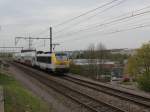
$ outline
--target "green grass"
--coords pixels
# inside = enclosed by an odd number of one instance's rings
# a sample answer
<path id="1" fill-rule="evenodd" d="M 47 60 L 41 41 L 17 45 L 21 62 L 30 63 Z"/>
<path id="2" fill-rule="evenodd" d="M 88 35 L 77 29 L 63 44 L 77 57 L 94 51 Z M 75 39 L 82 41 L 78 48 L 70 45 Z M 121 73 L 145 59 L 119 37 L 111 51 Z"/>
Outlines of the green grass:
<path id="1" fill-rule="evenodd" d="M 46 103 L 26 89 L 18 82 L 11 76 L 3 74 L 0 74 L 0 85 L 2 85 L 4 89 L 4 93 L 5 103 L 4 101 L 5 108 L 5 112 L 50 112 L 50 109 L 47 103 Z"/>
<path id="2" fill-rule="evenodd" d="M 83 71 L 83 70 L 82 66 L 71 65 L 70 68 L 70 72 L 74 73 L 75 74 L 79 74 L 80 75 Z"/>
<path id="3" fill-rule="evenodd" d="M 136 83 L 132 82 L 122 82 L 119 84 L 128 85 L 134 85 Z"/>

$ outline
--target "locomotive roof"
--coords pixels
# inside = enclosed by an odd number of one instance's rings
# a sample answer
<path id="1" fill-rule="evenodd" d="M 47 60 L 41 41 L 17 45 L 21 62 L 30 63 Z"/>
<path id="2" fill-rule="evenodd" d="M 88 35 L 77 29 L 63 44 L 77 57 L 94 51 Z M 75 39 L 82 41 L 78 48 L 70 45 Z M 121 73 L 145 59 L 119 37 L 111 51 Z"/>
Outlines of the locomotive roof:
<path id="1" fill-rule="evenodd" d="M 41 54 L 37 54 L 37 56 L 51 56 L 53 54 L 51 53 L 47 54 L 43 53 Z"/>
<path id="2" fill-rule="evenodd" d="M 21 53 L 28 52 L 36 52 L 36 50 L 21 50 Z"/>

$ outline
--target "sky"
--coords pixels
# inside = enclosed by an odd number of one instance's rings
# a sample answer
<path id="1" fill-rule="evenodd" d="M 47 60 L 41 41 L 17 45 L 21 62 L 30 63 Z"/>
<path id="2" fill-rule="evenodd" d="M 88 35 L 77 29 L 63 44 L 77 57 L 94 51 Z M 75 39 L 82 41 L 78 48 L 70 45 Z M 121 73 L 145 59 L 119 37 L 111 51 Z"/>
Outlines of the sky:
<path id="1" fill-rule="evenodd" d="M 149 26 L 138 28 L 135 27 L 150 25 L 150 8 L 150 0 L 117 0 L 111 4 L 105 6 L 82 16 L 71 21 L 69 20 L 82 14 L 90 10 L 94 9 L 114 0 L 0 0 L 0 46 L 2 47 L 15 46 L 14 41 L 15 37 L 32 37 L 49 38 L 49 27 L 51 26 L 53 29 L 53 42 L 61 44 L 54 49 L 61 51 L 68 50 L 81 50 L 86 49 L 91 44 L 95 44 L 95 46 L 101 43 L 105 45 L 107 49 L 122 48 L 138 48 L 144 43 L 150 41 L 150 28 Z M 38 50 L 49 50 L 49 40 L 32 40 L 32 47 Z M 18 47 L 28 48 L 28 40 L 22 40 L 20 39 L 17 44 Z M 148 12 L 147 13 L 119 21 L 108 24 L 105 24 L 114 20 L 138 14 L 144 12 Z M 146 9 L 140 10 L 142 8 Z"/>

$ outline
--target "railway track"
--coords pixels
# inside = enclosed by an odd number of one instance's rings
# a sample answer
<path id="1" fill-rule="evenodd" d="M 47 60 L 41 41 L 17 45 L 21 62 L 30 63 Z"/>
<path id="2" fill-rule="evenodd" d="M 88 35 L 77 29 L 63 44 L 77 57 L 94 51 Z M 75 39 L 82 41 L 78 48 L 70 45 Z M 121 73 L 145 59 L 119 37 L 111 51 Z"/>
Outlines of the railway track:
<path id="1" fill-rule="evenodd" d="M 36 79 L 42 83 L 56 91 L 65 96 L 71 99 L 81 105 L 85 108 L 93 112 L 126 112 L 126 111 L 119 108 L 111 105 L 107 103 L 100 101 L 96 99 L 91 96 L 81 92 L 69 87 L 66 85 L 59 82 L 58 81 L 56 77 L 54 78 L 50 78 L 47 74 L 40 71 L 35 70 L 35 69 L 24 66 L 25 65 L 17 64 L 15 63 L 16 66 L 24 72 L 29 75 Z"/>
<path id="2" fill-rule="evenodd" d="M 129 92 L 123 91 L 119 89 L 115 89 L 115 88 L 109 86 L 105 86 L 105 85 L 92 82 L 77 78 L 67 75 L 68 76 L 64 77 L 64 79 L 72 82 L 82 86 L 87 87 L 89 88 L 100 92 L 105 93 L 109 95 L 117 97 L 123 100 L 132 102 L 140 106 L 144 106 L 142 107 L 146 108 L 150 109 L 150 98 L 135 94 Z"/>

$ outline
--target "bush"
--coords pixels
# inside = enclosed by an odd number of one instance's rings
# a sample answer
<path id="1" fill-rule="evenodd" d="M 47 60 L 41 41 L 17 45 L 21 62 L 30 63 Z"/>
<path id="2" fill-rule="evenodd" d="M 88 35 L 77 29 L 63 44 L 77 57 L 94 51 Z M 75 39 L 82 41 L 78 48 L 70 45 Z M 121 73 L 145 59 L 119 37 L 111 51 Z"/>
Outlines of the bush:
<path id="1" fill-rule="evenodd" d="M 142 90 L 150 92 L 150 73 L 145 73 L 139 77 L 137 81 L 138 85 Z"/>

